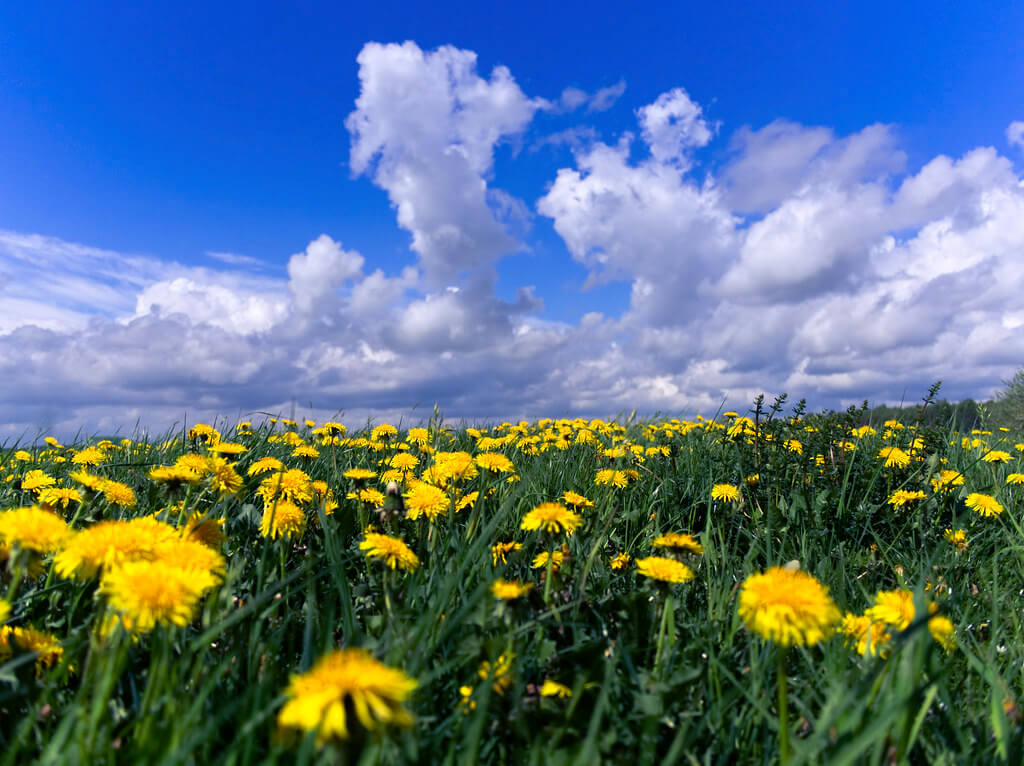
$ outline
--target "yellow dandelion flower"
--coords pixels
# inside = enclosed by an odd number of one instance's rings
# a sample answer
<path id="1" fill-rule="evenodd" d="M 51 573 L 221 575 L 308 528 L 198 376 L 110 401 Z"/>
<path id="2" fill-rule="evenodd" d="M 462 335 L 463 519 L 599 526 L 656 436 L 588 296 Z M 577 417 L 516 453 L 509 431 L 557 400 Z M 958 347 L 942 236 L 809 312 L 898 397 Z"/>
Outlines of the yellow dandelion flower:
<path id="1" fill-rule="evenodd" d="M 576 509 L 578 509 L 594 507 L 594 503 L 584 496 L 573 491 L 567 491 L 563 494 L 562 499 L 566 505 Z"/>
<path id="2" fill-rule="evenodd" d="M 91 580 L 103 569 L 129 561 L 155 558 L 155 551 L 158 545 L 176 536 L 177 532 L 172 526 L 148 517 L 143 517 L 127 521 L 101 521 L 77 533 L 66 542 L 63 549 L 54 559 L 56 573 L 65 579 Z"/>
<path id="3" fill-rule="evenodd" d="M 694 573 L 692 569 L 677 560 L 659 556 L 651 556 L 636 560 L 638 574 L 654 580 L 671 583 L 682 583 L 694 578 Z"/>
<path id="4" fill-rule="evenodd" d="M 492 545 L 491 549 L 493 566 L 497 566 L 499 561 L 503 564 L 507 564 L 507 554 L 518 551 L 522 549 L 522 543 L 511 541 L 509 542 L 499 542 Z"/>
<path id="5" fill-rule="evenodd" d="M 522 583 L 518 581 L 509 581 L 499 578 L 492 583 L 491 590 L 492 594 L 497 598 L 503 600 L 512 600 L 517 599 L 526 595 L 533 589 L 533 583 Z"/>
<path id="6" fill-rule="evenodd" d="M 503 454 L 490 452 L 485 452 L 476 456 L 475 461 L 476 465 L 481 468 L 492 473 L 512 473 L 516 470 L 514 465 L 510 459 Z"/>
<path id="7" fill-rule="evenodd" d="M 964 475 L 957 471 L 949 469 L 942 469 L 938 476 L 930 480 L 933 492 L 938 493 L 951 490 L 954 487 L 963 485 L 965 480 Z"/>
<path id="8" fill-rule="evenodd" d="M 244 445 L 232 442 L 219 442 L 213 445 L 208 448 L 210 453 L 220 455 L 236 456 L 245 452 L 249 449 Z"/>
<path id="9" fill-rule="evenodd" d="M 966 506 L 975 511 L 982 517 L 993 517 L 1002 513 L 1004 509 L 1002 505 L 993 497 L 989 495 L 981 493 L 969 493 L 965 501 Z"/>
<path id="10" fill-rule="evenodd" d="M 310 445 L 300 445 L 295 447 L 291 454 L 294 457 L 306 459 L 315 459 L 320 456 L 320 452 L 314 447 Z"/>
<path id="11" fill-rule="evenodd" d="M 982 461 L 992 463 L 1000 463 L 1009 462 L 1014 459 L 1010 453 L 1000 450 L 991 450 L 982 456 Z"/>
<path id="12" fill-rule="evenodd" d="M 914 597 L 912 592 L 902 589 L 887 591 L 879 591 L 876 595 L 874 605 L 864 612 L 871 619 L 889 625 L 900 631 L 905 630 L 913 620 L 915 615 Z"/>
<path id="13" fill-rule="evenodd" d="M 462 451 L 456 452 L 437 452 L 434 456 L 434 463 L 429 471 L 441 484 L 453 481 L 469 481 L 479 474 L 473 458 L 469 453 Z"/>
<path id="14" fill-rule="evenodd" d="M 109 504 L 125 508 L 134 508 L 137 504 L 136 497 L 132 488 L 124 483 L 112 480 L 102 480 L 98 487 Z"/>
<path id="15" fill-rule="evenodd" d="M 621 571 L 628 565 L 631 560 L 631 556 L 625 552 L 621 552 L 613 557 L 610 561 L 610 566 L 613 571 Z"/>
<path id="16" fill-rule="evenodd" d="M 374 488 L 364 488 L 347 494 L 345 499 L 356 500 L 374 506 L 379 506 L 383 504 L 385 499 L 385 494 Z"/>
<path id="17" fill-rule="evenodd" d="M 1024 484 L 1024 473 L 1010 473 L 1006 478 L 1006 483 L 1013 485 L 1019 485 Z"/>
<path id="18" fill-rule="evenodd" d="M 227 538 L 223 530 L 226 519 L 209 518 L 201 511 L 193 511 L 180 530 L 181 537 L 198 542 L 218 552 Z"/>
<path id="19" fill-rule="evenodd" d="M 838 631 L 843 634 L 846 645 L 856 649 L 863 656 L 886 656 L 891 636 L 887 631 L 885 623 L 873 620 L 870 616 L 847 613 L 838 627 Z"/>
<path id="20" fill-rule="evenodd" d="M 41 492 L 39 496 L 39 505 L 54 509 L 59 506 L 62 510 L 66 511 L 71 502 L 81 503 L 82 499 L 81 495 L 75 488 L 50 488 Z"/>
<path id="21" fill-rule="evenodd" d="M 386 441 L 398 435 L 398 430 L 395 426 L 385 423 L 371 429 L 371 441 Z"/>
<path id="22" fill-rule="evenodd" d="M 221 440 L 221 435 L 219 431 L 210 425 L 200 423 L 191 428 L 188 433 L 188 438 L 193 441 L 201 441 L 211 445 L 217 444 Z"/>
<path id="23" fill-rule="evenodd" d="M 744 581 L 739 598 L 739 614 L 749 630 L 784 647 L 795 645 L 814 645 L 827 637 L 840 618 L 840 612 L 829 595 L 827 588 L 811 575 L 801 570 L 781 567 L 773 567 L 761 573 L 752 574 Z"/>
<path id="24" fill-rule="evenodd" d="M 611 486 L 619 488 L 623 488 L 627 486 L 629 482 L 630 476 L 629 472 L 622 470 L 604 469 L 597 472 L 595 476 L 595 485 L 602 486 Z"/>
<path id="25" fill-rule="evenodd" d="M 30 627 L 19 627 L 1 626 L 0 631 L 0 663 L 4 662 L 16 651 L 32 652 L 37 653 L 35 664 L 37 676 L 45 669 L 53 667 L 63 656 L 63 649 L 57 637 L 53 634 Z"/>
<path id="26" fill-rule="evenodd" d="M 509 653 L 502 653 L 493 664 L 487 661 L 482 662 L 478 670 L 478 677 L 482 680 L 491 680 L 493 692 L 503 696 L 513 681 L 511 672 L 513 656 Z"/>
<path id="27" fill-rule="evenodd" d="M 23 549 L 39 554 L 52 553 L 60 549 L 72 532 L 64 520 L 52 512 L 35 506 L 11 509 L 0 513 L 0 540 L 10 546 L 16 545 Z"/>
<path id="28" fill-rule="evenodd" d="M 420 563 L 418 558 L 402 540 L 384 534 L 368 533 L 358 547 L 366 552 L 366 558 L 379 558 L 392 569 L 400 568 L 406 571 L 413 571 L 418 568 Z"/>
<path id="29" fill-rule="evenodd" d="M 71 461 L 74 465 L 85 466 L 96 466 L 102 464 L 106 459 L 106 455 L 104 451 L 97 447 L 88 447 L 74 453 Z"/>
<path id="30" fill-rule="evenodd" d="M 944 539 L 948 542 L 956 547 L 958 552 L 963 553 L 969 546 L 966 535 L 966 531 L 962 529 L 952 530 L 954 529 L 946 529 L 944 533 Z"/>
<path id="31" fill-rule="evenodd" d="M 555 551 L 550 555 L 553 572 L 557 572 L 564 562 L 566 554 L 562 551 Z M 549 556 L 549 552 L 541 552 L 532 561 L 531 567 L 535 569 L 541 569 L 547 567 Z"/>
<path id="32" fill-rule="evenodd" d="M 154 547 L 154 561 L 162 561 L 184 571 L 194 573 L 200 583 L 205 583 L 204 591 L 213 587 L 223 581 L 226 569 L 226 560 L 219 552 L 197 540 L 178 537 L 174 537 L 161 542 Z"/>
<path id="33" fill-rule="evenodd" d="M 364 482 L 374 478 L 377 476 L 376 472 L 362 468 L 354 468 L 348 470 L 343 473 L 344 477 L 357 482 Z"/>
<path id="34" fill-rule="evenodd" d="M 456 498 L 454 506 L 456 513 L 467 508 L 472 508 L 479 498 L 479 491 L 475 491 Z"/>
<path id="35" fill-rule="evenodd" d="M 550 697 L 567 698 L 572 696 L 572 692 L 570 688 L 562 684 L 551 679 L 545 679 L 540 690 L 541 697 Z"/>
<path id="36" fill-rule="evenodd" d="M 803 454 L 803 446 L 801 442 L 795 439 L 789 439 L 784 442 L 784 448 L 789 451 L 799 454 Z"/>
<path id="37" fill-rule="evenodd" d="M 891 505 L 895 508 L 900 508 L 906 505 L 927 497 L 923 491 L 915 490 L 897 490 L 888 498 L 887 503 Z"/>
<path id="38" fill-rule="evenodd" d="M 954 634 L 954 627 L 951 621 L 946 617 L 942 615 L 937 615 L 930 618 L 928 622 L 928 627 L 933 639 L 943 647 L 948 652 L 953 651 L 956 647 L 956 642 Z"/>
<path id="39" fill-rule="evenodd" d="M 134 633 L 148 633 L 157 625 L 185 627 L 193 620 L 202 594 L 214 585 L 214 578 L 196 571 L 183 569 L 166 560 L 126 562 L 105 572 L 100 582 L 100 590 L 113 610 L 123 615 Z"/>
<path id="40" fill-rule="evenodd" d="M 250 477 L 272 472 L 279 472 L 284 470 L 284 466 L 281 460 L 268 456 L 257 460 L 248 468 L 247 475 Z"/>
<path id="41" fill-rule="evenodd" d="M 304 732 L 315 732 L 317 744 L 350 739 L 349 718 L 353 711 L 364 730 L 375 731 L 387 725 L 412 726 L 412 718 L 402 705 L 418 684 L 400 670 L 382 664 L 363 648 L 347 648 L 333 651 L 321 657 L 307 673 L 292 676 L 285 693 L 287 701 L 276 718 L 280 729 L 297 729 Z"/>
<path id="42" fill-rule="evenodd" d="M 297 504 L 311 502 L 313 495 L 310 476 L 300 469 L 290 469 L 269 476 L 262 481 L 257 492 L 264 500 L 265 504 L 270 505 L 278 498 Z"/>
<path id="43" fill-rule="evenodd" d="M 571 533 L 579 527 L 583 518 L 578 514 L 569 510 L 559 503 L 547 502 L 537 506 L 526 514 L 521 523 L 521 529 L 528 530 L 540 530 L 555 533 L 562 532 Z"/>
<path id="44" fill-rule="evenodd" d="M 262 536 L 274 539 L 281 538 L 301 537 L 305 530 L 307 522 L 306 513 L 294 503 L 288 500 L 278 500 L 267 505 L 262 517 L 260 529 Z"/>
<path id="45" fill-rule="evenodd" d="M 152 481 L 167 485 L 173 488 L 179 487 L 186 484 L 193 485 L 198 484 L 201 478 L 200 474 L 185 466 L 174 465 L 170 466 L 158 466 L 150 470 L 147 476 Z"/>
<path id="46" fill-rule="evenodd" d="M 22 490 L 34 492 L 38 494 L 40 491 L 52 486 L 56 483 L 55 479 L 44 471 L 38 470 L 28 471 L 22 479 L 21 484 Z"/>
<path id="47" fill-rule="evenodd" d="M 440 515 L 447 514 L 450 504 L 450 499 L 447 493 L 438 487 L 429 484 L 421 483 L 413 487 L 409 492 L 404 495 L 405 505 L 408 518 L 415 520 L 424 515 L 431 523 Z"/>
<path id="48" fill-rule="evenodd" d="M 210 469 L 210 464 L 207 456 L 201 455 L 194 453 L 184 453 L 177 458 L 174 465 L 191 471 L 202 477 L 206 475 Z"/>
<path id="49" fill-rule="evenodd" d="M 656 537 L 651 543 L 653 547 L 670 549 L 677 552 L 683 552 L 701 555 L 704 551 L 703 546 L 689 534 L 672 532 Z"/>
<path id="50" fill-rule="evenodd" d="M 905 468 L 910 462 L 910 456 L 900 448 L 891 446 L 884 447 L 878 452 L 878 457 L 884 460 L 884 467 L 889 468 Z"/>
<path id="51" fill-rule="evenodd" d="M 740 498 L 739 488 L 734 485 L 725 483 L 713 485 L 711 495 L 712 499 L 724 502 L 737 502 Z"/>

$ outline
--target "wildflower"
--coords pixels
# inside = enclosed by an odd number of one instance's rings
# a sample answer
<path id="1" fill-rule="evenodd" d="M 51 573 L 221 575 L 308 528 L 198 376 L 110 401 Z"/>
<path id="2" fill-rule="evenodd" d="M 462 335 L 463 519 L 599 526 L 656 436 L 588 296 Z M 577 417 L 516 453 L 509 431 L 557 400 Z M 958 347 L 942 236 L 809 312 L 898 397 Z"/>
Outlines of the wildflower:
<path id="1" fill-rule="evenodd" d="M 32 491 L 37 493 L 41 490 L 54 485 L 56 481 L 53 477 L 41 470 L 33 470 L 26 473 L 21 482 L 21 488 L 25 491 Z"/>
<path id="2" fill-rule="evenodd" d="M 1013 485 L 1019 485 L 1024 484 L 1024 473 L 1010 473 L 1006 478 L 1006 483 Z"/>
<path id="3" fill-rule="evenodd" d="M 889 468 L 894 467 L 904 469 L 910 462 L 910 456 L 900 448 L 890 446 L 884 447 L 878 452 L 878 457 L 884 459 L 884 467 Z"/>
<path id="4" fill-rule="evenodd" d="M 509 581 L 499 578 L 492 583 L 491 590 L 493 595 L 497 598 L 503 600 L 512 600 L 517 599 L 528 594 L 533 587 L 532 583 L 522 583 L 518 581 Z"/>
<path id="5" fill-rule="evenodd" d="M 749 630 L 784 647 L 795 645 L 814 645 L 825 638 L 840 618 L 839 611 L 829 595 L 827 588 L 811 575 L 799 569 L 772 567 L 762 573 L 751 574 L 744 582 L 739 595 L 739 614 Z"/>
<path id="6" fill-rule="evenodd" d="M 739 489 L 732 484 L 715 484 L 712 489 L 711 496 L 713 500 L 718 500 L 724 502 L 737 502 L 740 497 Z"/>
<path id="7" fill-rule="evenodd" d="M 477 466 L 492 473 L 511 473 L 516 471 L 515 466 L 506 456 L 499 453 L 486 452 L 476 456 L 475 461 Z"/>
<path id="8" fill-rule="evenodd" d="M 1014 459 L 1011 454 L 1005 451 L 999 450 L 991 450 L 982 456 L 982 461 L 992 463 L 998 463 L 1009 462 Z"/>
<path id="9" fill-rule="evenodd" d="M 398 432 L 397 428 L 390 424 L 384 423 L 372 429 L 371 434 L 371 441 L 386 441 L 393 437 L 397 436 Z"/>
<path id="10" fill-rule="evenodd" d="M 610 562 L 611 569 L 615 571 L 620 571 L 628 565 L 631 559 L 630 555 L 624 552 L 621 552 L 613 557 Z"/>
<path id="11" fill-rule="evenodd" d="M 954 635 L 954 627 L 951 621 L 943 615 L 935 615 L 929 619 L 928 624 L 929 631 L 935 641 L 941 645 L 948 652 L 956 648 L 956 643 Z"/>
<path id="12" fill-rule="evenodd" d="M 889 625 L 900 631 L 905 630 L 914 619 L 915 613 L 913 594 L 909 591 L 901 589 L 887 591 L 879 591 L 876 595 L 874 605 L 864 613 L 872 619 Z"/>
<path id="13" fill-rule="evenodd" d="M 450 505 L 450 499 L 446 492 L 430 484 L 420 483 L 404 496 L 406 512 L 410 519 L 415 520 L 422 515 L 426 516 L 428 520 L 432 522 L 440 515 L 446 514 Z"/>
<path id="14" fill-rule="evenodd" d="M 248 468 L 247 475 L 251 477 L 265 473 L 282 471 L 284 467 L 283 463 L 278 459 L 273 457 L 267 456 L 257 460 Z"/>
<path id="15" fill-rule="evenodd" d="M 353 468 L 344 472 L 343 476 L 358 483 L 367 481 L 376 477 L 376 472 L 362 468 Z"/>
<path id="16" fill-rule="evenodd" d="M 105 572 L 100 582 L 100 592 L 105 595 L 111 608 L 123 616 L 125 627 L 136 633 L 148 633 L 157 625 L 185 627 L 193 620 L 201 597 L 215 582 L 213 575 L 181 568 L 166 560 L 126 562 Z"/>
<path id="17" fill-rule="evenodd" d="M 472 508 L 479 497 L 479 491 L 474 491 L 463 496 L 456 498 L 454 506 L 456 512 L 463 510 L 466 508 Z"/>
<path id="18" fill-rule="evenodd" d="M 52 553 L 59 550 L 71 531 L 63 519 L 50 511 L 34 506 L 11 509 L 0 513 L 0 541 L 39 554 Z"/>
<path id="19" fill-rule="evenodd" d="M 173 488 L 179 487 L 185 484 L 194 485 L 198 484 L 201 478 L 200 474 L 185 466 L 174 465 L 170 466 L 158 466 L 150 470 L 147 475 L 150 480 L 168 485 Z"/>
<path id="20" fill-rule="evenodd" d="M 747 476 L 744 481 L 748 487 L 754 487 L 758 485 L 760 481 L 760 477 L 759 473 L 755 473 Z"/>
<path id="21" fill-rule="evenodd" d="M 993 497 L 989 495 L 980 493 L 969 493 L 965 501 L 966 506 L 976 512 L 983 517 L 991 517 L 996 516 L 1003 512 L 1003 506 Z"/>
<path id="22" fill-rule="evenodd" d="M 106 456 L 105 452 L 97 447 L 89 447 L 76 452 L 72 458 L 72 464 L 82 466 L 98 466 L 106 460 Z"/>
<path id="23" fill-rule="evenodd" d="M 579 527 L 582 520 L 581 516 L 567 509 L 559 503 L 547 502 L 535 507 L 524 516 L 521 525 L 521 529 L 528 530 L 541 530 L 554 533 L 563 532 L 570 533 Z"/>
<path id="24" fill-rule="evenodd" d="M 174 537 L 177 533 L 173 527 L 148 517 L 143 517 L 127 521 L 102 521 L 75 534 L 66 542 L 63 549 L 54 559 L 56 572 L 60 577 L 88 580 L 96 576 L 102 568 L 118 565 L 126 561 L 152 559 L 159 544 Z"/>
<path id="25" fill-rule="evenodd" d="M 491 548 L 493 566 L 497 566 L 499 561 L 504 564 L 508 563 L 506 558 L 508 554 L 522 549 L 522 543 L 511 541 L 509 542 L 499 542 L 494 544 Z"/>
<path id="26" fill-rule="evenodd" d="M 63 657 L 63 648 L 55 635 L 30 627 L 17 627 L 1 626 L 0 631 L 0 663 L 4 663 L 15 650 L 37 653 L 35 664 L 37 675 L 41 673 L 44 668 L 51 668 Z"/>
<path id="27" fill-rule="evenodd" d="M 669 558 L 657 556 L 652 556 L 637 560 L 637 570 L 639 574 L 658 581 L 673 583 L 680 583 L 688 581 L 694 577 L 694 573 L 692 569 L 678 561 Z"/>
<path id="28" fill-rule="evenodd" d="M 699 555 L 703 554 L 704 550 L 703 546 L 690 535 L 682 533 L 671 532 L 664 535 L 659 536 L 652 541 L 652 546 L 658 548 L 666 548 L 676 552 L 682 552 L 691 553 Z"/>
<path id="29" fill-rule="evenodd" d="M 402 452 L 393 456 L 389 459 L 388 464 L 391 468 L 397 469 L 401 471 L 411 471 L 419 465 L 419 459 L 413 455 L 406 452 Z"/>
<path id="30" fill-rule="evenodd" d="M 312 501 L 313 493 L 310 477 L 303 471 L 299 469 L 290 469 L 269 476 L 261 482 L 257 492 L 264 500 L 265 504 L 272 504 L 275 499 L 279 498 L 294 503 L 304 503 Z"/>
<path id="31" fill-rule="evenodd" d="M 944 539 L 956 547 L 959 553 L 966 551 L 969 545 L 966 538 L 966 532 L 962 529 L 952 530 L 954 529 L 946 529 L 944 535 Z"/>
<path id="32" fill-rule="evenodd" d="M 199 423 L 192 427 L 188 433 L 188 438 L 193 441 L 202 441 L 210 445 L 215 445 L 220 441 L 221 435 L 219 431 L 210 425 Z"/>
<path id="33" fill-rule="evenodd" d="M 291 454 L 294 457 L 308 459 L 315 459 L 320 456 L 320 452 L 314 447 L 310 445 L 300 445 L 295 447 Z"/>
<path id="34" fill-rule="evenodd" d="M 553 573 L 557 571 L 564 562 L 565 558 L 565 552 L 561 551 L 555 551 L 550 554 L 546 552 L 539 553 L 532 561 L 531 567 L 537 569 L 546 568 L 550 556 Z"/>
<path id="35" fill-rule="evenodd" d="M 154 546 L 154 561 L 161 561 L 172 565 L 184 571 L 194 573 L 201 583 L 204 592 L 223 581 L 226 568 L 226 561 L 219 551 L 208 546 L 199 541 L 182 537 L 174 537 L 162 541 Z"/>
<path id="36" fill-rule="evenodd" d="M 41 506 L 54 509 L 59 505 L 65 512 L 71 502 L 82 503 L 82 498 L 79 492 L 73 488 L 48 488 L 41 492 L 38 499 Z"/>
<path id="37" fill-rule="evenodd" d="M 863 656 L 885 656 L 891 636 L 886 630 L 885 622 L 876 621 L 867 615 L 857 615 L 853 613 L 847 613 L 843 618 L 838 628 L 839 632 L 843 634 L 847 645 L 855 648 Z"/>
<path id="38" fill-rule="evenodd" d="M 210 469 L 209 459 L 205 456 L 194 453 L 184 453 L 177 458 L 174 465 L 178 467 L 193 471 L 201 477 L 206 475 Z"/>
<path id="39" fill-rule="evenodd" d="M 566 505 L 570 506 L 575 509 L 578 509 L 594 507 L 594 503 L 584 496 L 572 491 L 568 491 L 563 494 L 562 499 Z"/>
<path id="40" fill-rule="evenodd" d="M 541 697 L 550 697 L 567 698 L 572 696 L 572 692 L 570 688 L 562 684 L 550 679 L 545 679 L 540 690 Z"/>
<path id="41" fill-rule="evenodd" d="M 406 571 L 412 571 L 418 568 L 420 563 L 418 558 L 401 539 L 383 534 L 368 533 L 359 546 L 360 550 L 365 550 L 367 558 L 380 558 L 392 569 L 400 568 Z"/>
<path id="42" fill-rule="evenodd" d="M 307 518 L 303 510 L 290 501 L 282 499 L 267 505 L 262 517 L 260 529 L 263 536 L 275 539 L 282 537 L 301 537 L 306 527 Z"/>
<path id="43" fill-rule="evenodd" d="M 126 484 L 112 480 L 103 480 L 99 485 L 98 489 L 103 492 L 105 498 L 110 505 L 114 505 L 126 508 L 134 508 L 137 504 L 136 497 L 132 488 Z"/>
<path id="44" fill-rule="evenodd" d="M 917 500 L 925 498 L 925 492 L 917 490 L 912 491 L 904 490 L 897 490 L 888 498 L 887 502 L 895 508 L 900 508 Z"/>
<path id="45" fill-rule="evenodd" d="M 406 437 L 408 441 L 418 446 L 422 446 L 430 441 L 430 434 L 426 428 L 416 427 L 408 429 Z"/>
<path id="46" fill-rule="evenodd" d="M 349 716 L 353 711 L 364 730 L 373 731 L 387 725 L 412 726 L 412 717 L 402 705 L 418 684 L 400 670 L 380 663 L 364 648 L 348 648 L 333 651 L 321 657 L 307 673 L 292 676 L 285 693 L 288 700 L 277 716 L 279 728 L 315 732 L 318 745 L 350 739 Z"/>
<path id="47" fill-rule="evenodd" d="M 235 456 L 242 454 L 248 450 L 246 446 L 238 443 L 230 442 L 220 442 L 209 447 L 209 452 L 213 454 Z"/>
<path id="48" fill-rule="evenodd" d="M 597 472 L 595 479 L 595 484 L 599 486 L 612 486 L 620 488 L 626 487 L 629 482 L 629 474 L 623 470 L 604 469 Z"/>
<path id="49" fill-rule="evenodd" d="M 478 670 L 478 677 L 482 680 L 491 679 L 493 691 L 502 696 L 512 683 L 511 667 L 513 656 L 508 653 L 502 653 L 493 664 L 487 661 L 482 662 Z"/>
<path id="50" fill-rule="evenodd" d="M 799 454 L 803 454 L 803 446 L 801 442 L 795 439 L 791 439 L 786 441 L 785 441 L 783 446 L 789 451 Z"/>
<path id="51" fill-rule="evenodd" d="M 963 474 L 957 471 L 949 469 L 942 469 L 937 477 L 932 478 L 930 482 L 934 493 L 938 493 L 948 491 L 953 487 L 963 485 L 965 480 Z"/>
<path id="52" fill-rule="evenodd" d="M 226 520 L 209 518 L 201 511 L 193 511 L 179 532 L 183 538 L 198 542 L 218 552 L 226 539 L 223 529 Z"/>
<path id="53" fill-rule="evenodd" d="M 374 506 L 381 506 L 384 502 L 385 498 L 385 494 L 374 488 L 364 488 L 354 492 L 348 493 L 345 499 L 356 500 Z"/>
<path id="54" fill-rule="evenodd" d="M 467 481 L 475 478 L 478 474 L 473 458 L 469 453 L 461 451 L 459 452 L 437 452 L 434 456 L 434 464 L 427 470 L 431 480 L 443 485 L 451 481 Z"/>

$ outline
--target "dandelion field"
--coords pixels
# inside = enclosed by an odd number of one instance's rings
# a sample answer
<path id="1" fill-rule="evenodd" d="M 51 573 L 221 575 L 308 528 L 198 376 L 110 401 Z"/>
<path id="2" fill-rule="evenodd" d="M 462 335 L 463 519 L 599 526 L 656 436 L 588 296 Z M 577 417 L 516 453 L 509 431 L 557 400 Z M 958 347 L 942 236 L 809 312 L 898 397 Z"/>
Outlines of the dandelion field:
<path id="1" fill-rule="evenodd" d="M 814 414 L 758 400 L 749 412 L 686 420 L 565 420 L 449 427 L 438 414 L 417 428 L 287 421 L 200 424 L 154 439 L 95 439 L 0 447 L 0 763 L 299 763 L 1021 763 L 1024 573 L 1024 434 L 995 429 L 963 433 L 911 423 L 864 423 L 865 410 Z"/>

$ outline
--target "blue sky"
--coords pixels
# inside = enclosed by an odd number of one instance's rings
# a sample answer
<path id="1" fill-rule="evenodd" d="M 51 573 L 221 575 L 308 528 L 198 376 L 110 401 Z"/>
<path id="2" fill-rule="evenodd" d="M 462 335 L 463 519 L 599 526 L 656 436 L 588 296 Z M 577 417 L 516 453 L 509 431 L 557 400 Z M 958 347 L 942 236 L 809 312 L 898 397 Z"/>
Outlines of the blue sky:
<path id="1" fill-rule="evenodd" d="M 704 411 L 726 398 L 737 409 L 751 392 L 787 390 L 825 407 L 860 398 L 916 398 L 936 374 L 952 396 L 985 396 L 1024 360 L 1024 348 L 1011 340 L 1021 306 L 1011 290 L 987 296 L 984 306 L 943 314 L 941 296 L 983 293 L 992 280 L 1014 285 L 1024 139 L 1016 125 L 1024 119 L 1024 8 L 1019 4 L 748 3 L 719 8 L 679 3 L 624 13 L 621 4 L 569 3 L 508 6 L 249 2 L 183 10 L 178 4 L 9 4 L 0 8 L 0 232 L 0 343 L 11 347 L 0 402 L 13 432 L 30 426 L 117 425 L 123 417 L 173 421 L 183 410 L 230 413 L 306 400 L 317 410 L 397 412 L 431 399 L 466 417 L 609 414 L 634 402 L 641 410 Z M 189 374 L 142 375 L 149 339 L 166 337 L 168 315 L 194 348 L 248 347 L 248 364 L 203 357 Z M 86 337 L 97 355 L 73 361 L 92 368 L 76 397 L 26 396 L 36 365 L 57 369 Z M 509 384 L 487 392 L 451 380 L 445 362 L 480 372 L 504 370 Z M 302 253 L 325 291 L 314 302 L 299 296 L 288 262 Z M 418 103 L 401 88 L 421 89 L 448 66 L 450 99 Z M 283 346 L 316 348 L 331 364 L 297 363 L 282 372 Z M 356 314 L 352 295 L 372 291 L 386 302 L 370 314 Z M 978 350 L 955 364 L 940 352 L 950 341 Z M 889 308 L 905 318 L 870 328 L 856 316 L 880 316 Z M 357 104 L 370 78 L 382 88 L 379 101 Z M 642 113 L 673 133 L 645 138 Z M 436 239 L 453 231 L 472 244 L 467 251 Z M 512 371 L 531 375 L 544 385 L 527 393 Z M 450 147 L 481 155 L 453 167 Z M 472 92 L 488 103 L 458 116 Z M 357 168 L 352 149 L 362 139 L 369 156 Z M 282 374 L 262 395 L 255 378 Z M 18 355 L 32 342 L 39 348 L 31 365 Z M 430 212 L 432 187 L 448 207 Z M 849 317 L 850 326 L 826 327 L 828 317 Z M 934 333 L 899 328 L 905 321 Z"/>

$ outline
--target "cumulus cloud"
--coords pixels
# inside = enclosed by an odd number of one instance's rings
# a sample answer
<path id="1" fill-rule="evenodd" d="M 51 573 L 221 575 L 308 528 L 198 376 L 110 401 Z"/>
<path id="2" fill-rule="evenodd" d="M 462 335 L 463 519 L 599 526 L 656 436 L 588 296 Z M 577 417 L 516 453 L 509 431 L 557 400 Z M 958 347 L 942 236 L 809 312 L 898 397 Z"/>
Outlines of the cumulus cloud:
<path id="1" fill-rule="evenodd" d="M 1006 139 L 1008 144 L 1012 146 L 1017 146 L 1024 150 L 1024 121 L 1014 121 L 1006 128 Z"/>
<path id="2" fill-rule="evenodd" d="M 320 235 L 288 259 L 286 275 L 268 276 L 242 255 L 210 254 L 220 268 L 201 268 L 34 235 L 0 232 L 0 438 L 45 431 L 130 429 L 136 420 L 156 427 L 257 411 L 395 418 L 439 403 L 448 416 L 472 419 L 614 414 L 619 411 L 711 413 L 723 403 L 740 410 L 760 391 L 807 396 L 814 406 L 843 406 L 850 402 L 915 400 L 935 379 L 946 379 L 949 397 L 988 396 L 1024 359 L 1024 258 L 1024 184 L 1011 161 L 989 146 L 954 157 L 940 155 L 910 169 L 896 127 L 874 124 L 850 133 L 778 120 L 759 127 L 742 126 L 722 140 L 721 165 L 701 166 L 702 152 L 722 130 L 681 87 L 634 107 L 636 128 L 607 141 L 585 124 L 541 138 L 529 132 L 537 110 L 598 109 L 600 93 L 565 89 L 556 105 L 526 95 L 505 67 L 478 75 L 475 53 L 446 46 L 430 52 L 406 44 L 366 46 L 359 56 L 360 95 L 346 123 L 352 136 L 351 169 L 385 190 L 412 247 L 408 265 L 389 273 L 375 266 L 373 254 L 344 248 L 344 231 Z M 574 259 L 585 271 L 587 288 L 618 281 L 630 287 L 628 307 L 557 320 L 546 315 L 542 289 L 497 283 L 498 261 L 530 248 L 534 213 L 549 222 L 566 247 L 565 261 L 545 242 L 542 269 L 558 275 Z M 525 201 L 498 185 L 494 155 L 504 143 L 569 146 L 572 155 Z M 622 82 L 600 97 L 610 104 L 625 91 Z M 533 152 L 509 157 L 512 163 L 539 157 Z M 1024 140 L 1010 126 L 1009 144 Z"/>

